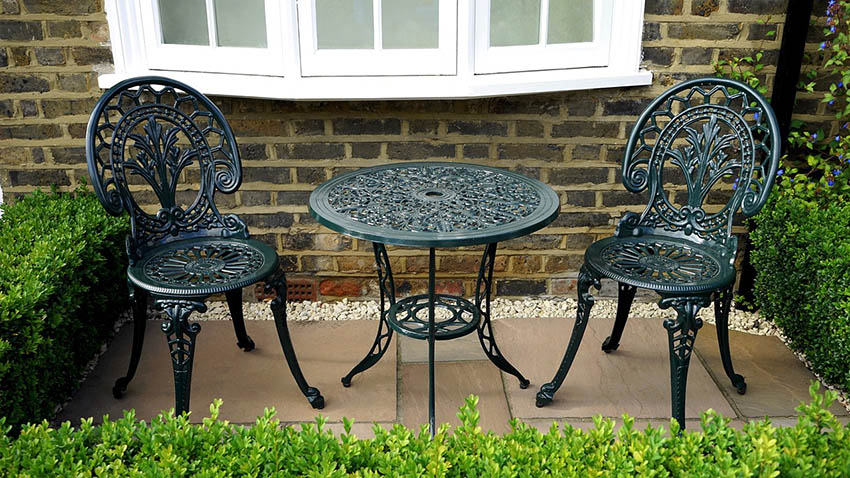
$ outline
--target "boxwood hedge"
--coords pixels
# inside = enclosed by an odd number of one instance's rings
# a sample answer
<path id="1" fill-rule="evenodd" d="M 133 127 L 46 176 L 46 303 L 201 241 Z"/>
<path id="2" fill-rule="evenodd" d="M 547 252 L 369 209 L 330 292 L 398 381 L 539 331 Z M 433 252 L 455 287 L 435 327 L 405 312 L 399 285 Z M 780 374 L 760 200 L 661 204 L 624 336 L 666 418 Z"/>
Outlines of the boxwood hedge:
<path id="1" fill-rule="evenodd" d="M 830 382 L 850 390 L 850 204 L 843 201 L 807 200 L 787 194 L 775 194 L 756 218 L 757 226 L 751 235 L 754 245 L 752 262 L 757 272 L 754 295 L 761 314 L 774 321 L 783 331 L 793 348 L 803 353 L 809 361 L 813 370 Z"/>
<path id="2" fill-rule="evenodd" d="M 186 416 L 161 415 L 148 423 L 137 421 L 131 411 L 116 420 L 93 426 L 89 418 L 74 430 L 68 422 L 53 430 L 46 423 L 26 427 L 16 439 L 0 433 L 0 476 L 199 477 L 365 477 L 386 476 L 409 477 L 632 477 L 850 477 L 850 441 L 845 427 L 826 409 L 834 396 L 819 395 L 814 385 L 812 403 L 800 406 L 797 425 L 779 428 L 766 421 L 748 423 L 740 431 L 728 426 L 728 420 L 710 411 L 703 414 L 701 430 L 680 432 L 675 421 L 671 421 L 669 432 L 660 427 L 637 430 L 629 417 L 617 432 L 611 419 L 597 419 L 595 428 L 585 432 L 567 426 L 563 431 L 554 427 L 547 433 L 514 421 L 512 431 L 502 436 L 482 432 L 478 424 L 477 399 L 470 397 L 458 413 L 462 425 L 452 430 L 445 425 L 431 442 L 425 427 L 415 432 L 398 424 L 388 431 L 376 425 L 374 439 L 358 439 L 347 431 L 336 436 L 325 428 L 321 418 L 313 425 L 302 425 L 301 430 L 281 426 L 270 409 L 250 427 L 232 425 L 217 418 L 219 401 L 210 406 L 210 417 L 193 426 Z"/>
<path id="3" fill-rule="evenodd" d="M 6 417 L 6 424 L 16 430 L 22 423 L 50 418 L 56 408 L 75 387 L 85 365 L 101 347 L 119 313 L 127 308 L 126 258 L 122 245 L 129 226 L 127 219 L 108 216 L 93 195 L 82 190 L 74 195 L 38 192 L 27 195 L 11 206 L 4 205 L 0 225 L 0 416 Z"/>

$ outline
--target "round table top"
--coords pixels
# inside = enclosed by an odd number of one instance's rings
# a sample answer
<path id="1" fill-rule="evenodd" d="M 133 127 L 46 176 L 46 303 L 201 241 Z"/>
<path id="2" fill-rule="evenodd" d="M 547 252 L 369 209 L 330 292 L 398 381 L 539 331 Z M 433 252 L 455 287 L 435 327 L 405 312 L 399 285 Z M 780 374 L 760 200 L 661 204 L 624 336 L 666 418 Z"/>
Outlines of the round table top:
<path id="1" fill-rule="evenodd" d="M 390 164 L 352 171 L 322 183 L 310 195 L 309 208 L 312 215 L 323 225 L 335 231 L 354 237 L 384 244 L 424 247 L 447 247 L 493 243 L 525 235 L 545 227 L 558 216 L 560 199 L 553 189 L 537 180 L 502 169 L 463 163 L 433 162 L 411 162 Z"/>

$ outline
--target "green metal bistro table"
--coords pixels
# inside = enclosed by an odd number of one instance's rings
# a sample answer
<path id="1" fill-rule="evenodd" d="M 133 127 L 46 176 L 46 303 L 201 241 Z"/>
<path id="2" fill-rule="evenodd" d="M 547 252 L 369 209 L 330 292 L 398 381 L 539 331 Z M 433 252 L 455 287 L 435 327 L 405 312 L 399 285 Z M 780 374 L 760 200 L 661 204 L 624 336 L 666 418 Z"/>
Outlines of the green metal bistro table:
<path id="1" fill-rule="evenodd" d="M 352 378 L 377 363 L 388 349 L 393 331 L 428 342 L 429 372 L 429 423 L 432 436 L 435 432 L 434 377 L 434 345 L 436 340 L 447 340 L 464 336 L 477 330 L 480 342 L 489 360 L 502 370 L 516 377 L 523 389 L 530 383 L 500 352 L 493 335 L 490 319 L 490 298 L 497 243 L 531 233 L 551 223 L 559 213 L 559 198 L 551 188 L 537 180 L 501 169 L 461 163 L 412 162 L 366 168 L 341 175 L 318 186 L 309 197 L 310 213 L 323 225 L 335 231 L 372 242 L 377 267 L 381 314 L 376 338 L 366 357 L 341 379 L 344 386 L 350 386 Z M 461 297 L 435 293 L 435 248 L 456 246 L 485 245 L 478 274 L 474 303 Z M 429 248 L 428 294 L 409 296 L 396 302 L 395 288 L 386 245 Z"/>

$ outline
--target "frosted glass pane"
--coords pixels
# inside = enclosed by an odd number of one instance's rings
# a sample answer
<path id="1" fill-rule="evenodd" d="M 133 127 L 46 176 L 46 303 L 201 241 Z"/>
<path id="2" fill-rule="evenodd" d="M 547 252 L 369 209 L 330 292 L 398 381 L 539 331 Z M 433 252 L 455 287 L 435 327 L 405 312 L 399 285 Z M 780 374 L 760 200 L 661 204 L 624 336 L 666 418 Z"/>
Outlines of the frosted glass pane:
<path id="1" fill-rule="evenodd" d="M 316 11 L 317 41 L 319 49 L 374 49 L 373 8 L 372 0 L 316 0 Z"/>
<path id="2" fill-rule="evenodd" d="M 159 0 L 159 9 L 163 43 L 174 44 L 209 45 L 206 5 L 205 0 Z"/>
<path id="3" fill-rule="evenodd" d="M 264 0 L 214 0 L 217 40 L 219 46 L 266 48 L 267 44 L 266 26 Z"/>
<path id="4" fill-rule="evenodd" d="M 490 15 L 490 46 L 530 45 L 539 43 L 540 9 L 541 0 L 491 0 Z"/>
<path id="5" fill-rule="evenodd" d="M 382 0 L 382 46 L 387 49 L 404 48 L 438 48 L 438 0 Z"/>
<path id="6" fill-rule="evenodd" d="M 549 7 L 548 32 L 547 39 L 548 44 L 566 43 L 589 42 L 593 41 L 593 0 L 550 0 Z"/>

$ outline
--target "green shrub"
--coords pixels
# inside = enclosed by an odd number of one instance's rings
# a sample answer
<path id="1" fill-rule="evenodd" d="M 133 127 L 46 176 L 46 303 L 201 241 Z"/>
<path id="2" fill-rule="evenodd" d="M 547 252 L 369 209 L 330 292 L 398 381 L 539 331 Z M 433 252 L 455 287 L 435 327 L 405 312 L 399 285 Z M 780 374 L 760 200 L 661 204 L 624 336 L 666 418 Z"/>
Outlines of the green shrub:
<path id="1" fill-rule="evenodd" d="M 14 205 L 6 206 L 0 222 L 0 416 L 6 416 L 6 424 L 15 428 L 24 423 L 49 418 L 74 388 L 85 365 L 101 347 L 119 313 L 127 308 L 126 258 L 122 245 L 129 226 L 126 218 L 109 217 L 92 194 L 81 191 L 75 195 L 37 192 L 26 196 Z"/>
<path id="2" fill-rule="evenodd" d="M 757 226 L 751 234 L 754 245 L 752 263 L 756 269 L 755 298 L 763 316 L 774 321 L 784 332 L 794 349 L 804 353 L 814 370 L 831 383 L 850 388 L 850 204 L 839 202 L 823 204 L 784 194 L 774 194 L 762 212 L 756 216 Z"/>
<path id="3" fill-rule="evenodd" d="M 343 477 L 350 476 L 521 477 L 560 476 L 567 477 L 845 477 L 850 475 L 850 440 L 844 426 L 826 409 L 835 395 L 821 396 L 812 385 L 813 403 L 800 406 L 797 425 L 778 429 L 767 421 L 749 423 L 740 431 L 728 426 L 729 420 L 709 411 L 702 416 L 701 430 L 679 432 L 674 420 L 669 433 L 661 427 L 637 431 L 628 417 L 616 433 L 611 419 L 596 419 L 596 428 L 585 432 L 568 426 L 563 432 L 554 427 L 547 433 L 514 421 L 512 431 L 502 436 L 480 432 L 475 396 L 469 398 L 458 414 L 463 425 L 453 430 L 443 425 L 432 442 L 424 427 L 414 432 L 398 424 L 388 431 L 376 425 L 374 439 L 358 439 L 349 433 L 350 422 L 345 432 L 337 436 L 325 428 L 321 416 L 314 425 L 281 428 L 271 409 L 249 427 L 231 425 L 218 419 L 219 400 L 210 407 L 211 416 L 198 425 L 189 424 L 187 416 L 160 415 L 149 424 L 135 420 L 132 410 L 117 420 L 93 427 L 90 418 L 74 430 L 67 422 L 55 430 L 44 424 L 26 427 L 17 439 L 0 434 L 0 476 L 103 476 L 112 478 L 152 476 L 185 477 Z"/>

